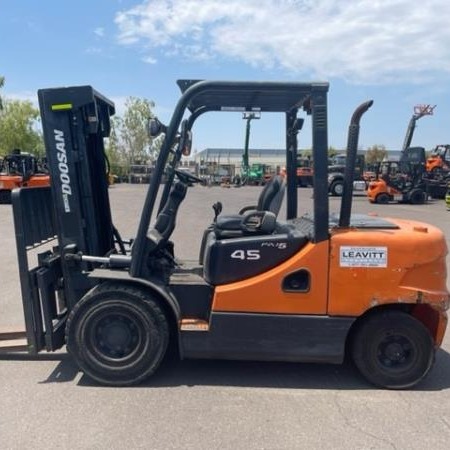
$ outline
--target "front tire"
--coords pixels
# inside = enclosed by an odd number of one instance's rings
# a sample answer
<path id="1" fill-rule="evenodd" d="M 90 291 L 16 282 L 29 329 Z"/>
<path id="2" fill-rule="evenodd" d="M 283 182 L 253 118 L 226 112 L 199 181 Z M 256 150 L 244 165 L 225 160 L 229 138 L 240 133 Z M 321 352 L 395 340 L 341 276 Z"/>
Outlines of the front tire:
<path id="1" fill-rule="evenodd" d="M 69 315 L 66 330 L 66 341 L 68 350 L 82 371 L 95 380 L 104 385 L 123 386 L 138 384 L 155 372 L 164 356 L 169 342 L 169 327 L 167 319 L 162 309 L 156 300 L 146 292 L 124 284 L 112 283 L 105 283 L 90 291 L 78 302 Z"/>
<path id="2" fill-rule="evenodd" d="M 388 194 L 386 193 L 380 193 L 382 194 L 378 194 L 375 201 L 379 204 L 388 204 L 390 199 Z"/>
<path id="3" fill-rule="evenodd" d="M 333 181 L 330 187 L 330 191 L 333 196 L 342 196 L 343 194 L 344 189 L 344 185 L 343 181 L 339 180 Z"/>
<path id="4" fill-rule="evenodd" d="M 7 190 L 0 190 L 0 204 L 11 204 L 11 191 Z"/>
<path id="5" fill-rule="evenodd" d="M 376 313 L 363 320 L 354 334 L 352 345 L 352 356 L 355 364 L 363 376 L 370 382 L 377 386 L 390 389 L 403 389 L 412 387 L 421 381 L 429 372 L 434 362 L 434 344 L 428 329 L 418 320 L 405 312 L 392 310 Z"/>

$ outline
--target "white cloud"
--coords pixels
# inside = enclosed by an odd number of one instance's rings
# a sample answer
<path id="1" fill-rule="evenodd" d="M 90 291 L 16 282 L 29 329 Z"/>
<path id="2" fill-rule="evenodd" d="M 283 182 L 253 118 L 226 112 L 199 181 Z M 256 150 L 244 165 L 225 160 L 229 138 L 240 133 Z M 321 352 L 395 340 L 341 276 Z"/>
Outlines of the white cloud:
<path id="1" fill-rule="evenodd" d="M 91 46 L 85 49 L 85 53 L 91 55 L 97 55 L 102 53 L 102 49 L 99 47 L 93 46 Z"/>
<path id="2" fill-rule="evenodd" d="M 450 2 L 446 0 L 423 0 L 417 3 L 406 0 L 226 0 L 146 0 L 133 8 L 117 13 L 115 21 L 119 29 L 119 42 L 125 45 L 138 45 L 147 50 L 161 48 L 166 57 L 174 56 L 202 60 L 221 58 L 244 62 L 255 67 L 266 67 L 283 69 L 293 74 L 318 78 L 340 77 L 354 82 L 377 83 L 434 80 L 437 74 L 448 76 L 450 72 Z"/>
<path id="3" fill-rule="evenodd" d="M 157 60 L 154 58 L 150 56 L 146 56 L 141 59 L 142 61 L 148 64 L 152 64 L 152 65 L 157 63 Z"/>
<path id="4" fill-rule="evenodd" d="M 95 28 L 93 32 L 94 32 L 95 35 L 101 38 L 104 37 L 105 33 L 105 31 L 103 27 L 99 27 Z"/>

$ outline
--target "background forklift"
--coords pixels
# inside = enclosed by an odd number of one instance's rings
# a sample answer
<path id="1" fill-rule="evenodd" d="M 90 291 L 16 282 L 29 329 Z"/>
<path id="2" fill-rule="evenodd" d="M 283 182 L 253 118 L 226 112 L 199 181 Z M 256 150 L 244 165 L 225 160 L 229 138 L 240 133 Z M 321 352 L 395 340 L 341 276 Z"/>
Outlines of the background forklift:
<path id="1" fill-rule="evenodd" d="M 427 172 L 431 173 L 436 177 L 445 177 L 449 175 L 450 171 L 450 145 L 437 145 L 430 155 L 427 159 L 426 164 L 426 168 Z"/>
<path id="2" fill-rule="evenodd" d="M 369 182 L 367 193 L 368 198 L 371 203 L 387 204 L 392 201 L 415 204 L 424 204 L 427 199 L 427 187 L 424 179 L 425 167 L 425 150 L 421 147 L 410 147 L 403 151 L 399 161 L 384 161 L 379 164 L 376 173 L 376 180 Z"/>
<path id="3" fill-rule="evenodd" d="M 413 386 L 428 374 L 445 333 L 449 295 L 446 286 L 446 242 L 440 230 L 417 222 L 351 215 L 352 189 L 360 118 L 373 102 L 363 103 L 354 113 L 350 124 L 346 172 L 340 214 L 329 214 L 327 176 L 327 83 L 226 82 L 179 80 L 182 94 L 168 127 L 153 119 L 150 124 L 151 135 L 166 134 L 149 186 L 135 238 L 124 241 L 112 224 L 104 157 L 103 138 L 109 134 L 114 105 L 89 86 L 41 90 L 38 94 L 52 184 L 50 188 L 16 190 L 12 197 L 26 330 L 26 347 L 30 353 L 56 350 L 64 345 L 84 373 L 101 383 L 111 385 L 137 384 L 155 372 L 169 347 L 178 351 L 181 358 L 211 358 L 342 363 L 347 352 L 366 379 L 381 387 L 402 388 Z M 215 216 L 205 235 L 201 261 L 179 261 L 170 238 L 175 226 L 178 208 L 186 194 L 188 183 L 201 181 L 198 177 L 176 170 L 182 155 L 190 153 L 193 123 L 202 114 L 210 111 L 255 110 L 282 113 L 285 118 L 286 154 L 286 220 L 277 219 L 283 185 L 277 176 L 263 188 L 258 208 L 236 214 L 222 214 L 220 203 L 214 205 Z M 297 218 L 297 135 L 305 119 L 297 115 L 302 111 L 310 116 L 314 165 L 313 213 Z M 32 267 L 30 251 L 46 242 L 49 249 L 40 251 L 37 266 Z M 3 348 L 13 350 L 12 334 L 4 335 Z"/>
<path id="4" fill-rule="evenodd" d="M 367 191 L 368 200 L 372 203 L 388 204 L 391 201 L 415 204 L 424 204 L 427 199 L 427 188 L 425 179 L 426 165 L 425 149 L 421 147 L 411 147 L 412 141 L 418 120 L 427 115 L 433 115 L 436 105 L 421 104 L 414 107 L 414 112 L 408 124 L 403 143 L 399 161 L 383 161 L 378 164 L 374 180 L 369 183 Z"/>
<path id="5" fill-rule="evenodd" d="M 35 156 L 29 153 L 24 153 L 17 149 L 5 157 L 0 163 L 0 204 L 11 203 L 11 193 L 13 189 L 28 186 L 33 187 L 50 185 L 50 178 L 46 169 Z"/>
<path id="6" fill-rule="evenodd" d="M 300 187 L 307 187 L 313 185 L 313 164 L 311 158 L 299 156 L 297 158 L 297 171 L 296 169 L 297 185 Z"/>

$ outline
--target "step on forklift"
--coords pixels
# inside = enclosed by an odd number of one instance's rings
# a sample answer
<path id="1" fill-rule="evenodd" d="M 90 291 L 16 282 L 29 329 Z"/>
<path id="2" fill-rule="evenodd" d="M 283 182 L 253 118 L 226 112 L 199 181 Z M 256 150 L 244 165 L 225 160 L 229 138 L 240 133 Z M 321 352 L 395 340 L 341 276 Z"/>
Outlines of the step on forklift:
<path id="1" fill-rule="evenodd" d="M 119 386 L 138 384 L 155 372 L 168 350 L 177 352 L 180 358 L 341 363 L 348 354 L 364 377 L 377 386 L 396 389 L 413 387 L 429 373 L 446 330 L 449 295 L 446 286 L 446 242 L 440 229 L 419 222 L 351 214 L 353 179 L 360 119 L 373 102 L 366 102 L 356 109 L 350 122 L 344 190 L 339 214 L 329 214 L 327 175 L 327 83 L 239 82 L 180 80 L 181 95 L 168 126 L 152 119 L 149 126 L 152 137 L 163 132 L 164 140 L 147 192 L 137 232 L 132 239 L 124 240 L 112 223 L 105 164 L 103 139 L 109 135 L 113 103 L 88 86 L 39 90 L 38 95 L 49 167 L 53 181 L 51 188 L 21 189 L 13 192 L 14 216 L 26 330 L 26 349 L 32 354 L 56 350 L 64 346 L 84 373 L 101 384 Z M 177 169 L 182 156 L 190 153 L 193 126 L 198 116 L 211 111 L 257 111 L 284 114 L 286 143 L 286 176 L 282 185 L 278 175 L 265 186 L 262 196 L 271 198 L 284 191 L 286 196 L 286 219 L 278 218 L 275 211 L 261 207 L 226 215 L 217 203 L 211 225 L 205 231 L 200 261 L 179 261 L 171 236 L 176 225 L 177 213 L 190 185 L 202 179 Z M 311 117 L 314 169 L 313 212 L 297 218 L 297 135 L 304 121 L 303 113 Z M 34 266 L 28 253 L 44 244 L 51 248 L 40 251 Z M 10 333 L 3 346 L 10 350 L 15 346 Z"/>

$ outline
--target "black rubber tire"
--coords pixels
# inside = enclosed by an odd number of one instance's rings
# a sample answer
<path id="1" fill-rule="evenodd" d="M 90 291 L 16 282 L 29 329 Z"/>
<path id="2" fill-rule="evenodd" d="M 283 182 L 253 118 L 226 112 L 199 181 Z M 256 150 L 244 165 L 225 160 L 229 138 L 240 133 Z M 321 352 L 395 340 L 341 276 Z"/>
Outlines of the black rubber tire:
<path id="1" fill-rule="evenodd" d="M 7 190 L 0 190 L 0 204 L 11 204 L 11 191 Z"/>
<path id="2" fill-rule="evenodd" d="M 433 340 L 427 328 L 417 319 L 405 312 L 389 310 L 373 314 L 362 321 L 353 336 L 352 347 L 352 357 L 355 364 L 363 376 L 370 382 L 376 386 L 391 389 L 404 389 L 412 387 L 421 381 L 429 372 L 434 362 L 435 353 Z"/>
<path id="3" fill-rule="evenodd" d="M 378 194 L 376 198 L 376 203 L 381 204 L 388 204 L 389 202 L 389 195 L 386 193 L 380 193 L 382 194 Z"/>
<path id="4" fill-rule="evenodd" d="M 149 293 L 125 284 L 108 282 L 100 285 L 90 291 L 78 302 L 69 315 L 66 327 L 66 342 L 68 351 L 85 374 L 104 385 L 123 386 L 138 384 L 155 372 L 164 357 L 169 341 L 169 325 L 163 310 L 158 303 Z"/>
<path id="5" fill-rule="evenodd" d="M 344 184 L 342 180 L 335 180 L 337 181 L 333 181 L 330 187 L 330 191 L 333 196 L 342 196 L 343 194 L 343 190 Z"/>
<path id="6" fill-rule="evenodd" d="M 424 204 L 426 200 L 426 196 L 425 192 L 420 189 L 413 189 L 409 194 L 409 202 L 412 204 L 416 205 L 420 204 Z"/>

